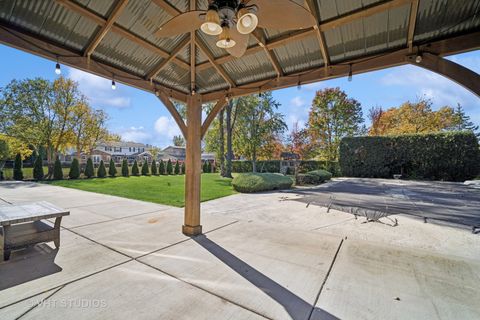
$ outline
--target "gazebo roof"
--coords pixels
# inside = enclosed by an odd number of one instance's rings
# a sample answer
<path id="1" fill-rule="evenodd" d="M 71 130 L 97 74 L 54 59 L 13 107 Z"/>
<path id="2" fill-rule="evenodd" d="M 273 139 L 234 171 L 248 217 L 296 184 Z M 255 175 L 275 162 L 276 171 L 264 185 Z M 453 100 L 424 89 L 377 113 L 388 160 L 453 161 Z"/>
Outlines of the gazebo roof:
<path id="1" fill-rule="evenodd" d="M 197 31 L 195 35 L 185 34 L 169 38 L 160 38 L 154 35 L 158 28 L 175 15 L 189 10 L 192 0 L 104 0 L 100 1 L 88 0 L 5 0 L 0 2 L 0 41 L 6 44 L 109 78 L 152 92 L 159 90 L 178 100 L 185 101 L 194 80 L 196 90 L 204 96 L 203 101 L 214 101 L 226 95 L 234 96 L 306 83 L 329 78 L 407 63 L 404 56 L 425 50 L 440 56 L 478 48 L 480 44 L 480 0 L 463 1 L 453 0 L 393 0 L 389 1 L 361 0 L 294 0 L 310 9 L 319 25 L 308 29 L 283 32 L 278 30 L 262 29 L 250 38 L 249 46 L 243 58 L 235 58 L 216 46 L 214 38 Z M 196 9 L 207 10 L 208 0 L 197 0 Z M 190 56 L 194 47 L 195 57 Z"/>

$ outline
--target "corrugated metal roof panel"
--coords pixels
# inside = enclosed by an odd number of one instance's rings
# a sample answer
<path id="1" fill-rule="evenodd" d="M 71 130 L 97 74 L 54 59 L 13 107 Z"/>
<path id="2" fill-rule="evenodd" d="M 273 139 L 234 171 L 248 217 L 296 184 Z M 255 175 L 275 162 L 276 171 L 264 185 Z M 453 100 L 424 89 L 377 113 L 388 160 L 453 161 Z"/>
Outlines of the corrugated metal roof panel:
<path id="1" fill-rule="evenodd" d="M 165 51 L 169 52 L 173 51 L 177 44 L 177 43 L 181 41 L 185 35 L 180 35 L 169 38 L 159 38 L 155 36 L 155 33 L 159 28 L 161 26 L 172 18 L 170 15 L 150 0 L 136 0 L 134 1 L 130 1 L 117 21 L 119 25 L 129 30 L 133 33 L 159 47 Z"/>
<path id="2" fill-rule="evenodd" d="M 127 39 L 121 37 L 114 33 L 108 33 L 97 47 L 93 54 L 93 57 L 97 57 L 114 65 L 127 69 L 137 75 L 143 76 L 162 59 L 159 56 Z"/>
<path id="3" fill-rule="evenodd" d="M 361 19 L 353 21 L 345 25 L 325 31 L 325 36 L 331 60 L 334 63 L 367 54 L 372 54 L 380 52 L 383 50 L 405 46 L 407 41 L 408 25 L 410 6 L 406 5 L 401 7 L 396 8 Z"/>
<path id="4" fill-rule="evenodd" d="M 299 41 L 291 42 L 286 45 L 273 50 L 277 57 L 285 74 L 302 71 L 310 68 L 314 68 L 323 65 L 323 61 L 318 41 L 315 35 L 312 37 L 306 38 Z"/>
<path id="5" fill-rule="evenodd" d="M 104 0 L 100 1 L 96 0 L 76 0 L 73 2 L 76 2 L 89 9 L 92 11 L 97 13 L 104 17 L 107 17 L 109 13 L 112 9 L 114 4 L 117 1 L 113 0 Z"/>
<path id="6" fill-rule="evenodd" d="M 477 28 L 480 26 L 480 0 L 459 1 L 457 0 L 424 0 L 420 1 L 415 31 L 415 42 L 420 42 L 436 38 L 442 38 L 449 35 L 462 33 L 466 30 Z"/>
<path id="7" fill-rule="evenodd" d="M 199 93 L 214 90 L 219 90 L 226 89 L 230 86 L 225 81 L 216 71 L 213 67 L 212 68 L 204 69 L 197 73 L 197 87 L 200 88 Z"/>
<path id="8" fill-rule="evenodd" d="M 171 88 L 179 90 L 186 93 L 190 92 L 190 72 L 180 67 L 173 63 L 169 63 L 155 79 L 159 83 Z"/>
<path id="9" fill-rule="evenodd" d="M 261 80 L 273 77 L 277 74 L 275 71 L 265 52 L 261 51 L 251 55 L 246 55 L 240 58 L 232 60 L 223 64 L 225 70 L 233 79 L 237 84 L 242 84 L 259 80 Z"/>
<path id="10" fill-rule="evenodd" d="M 370 6 L 376 3 L 382 2 L 384 0 L 339 0 L 335 1 L 329 0 L 317 0 L 319 10 L 320 20 L 323 21 L 329 20 L 358 10 L 362 8 Z"/>

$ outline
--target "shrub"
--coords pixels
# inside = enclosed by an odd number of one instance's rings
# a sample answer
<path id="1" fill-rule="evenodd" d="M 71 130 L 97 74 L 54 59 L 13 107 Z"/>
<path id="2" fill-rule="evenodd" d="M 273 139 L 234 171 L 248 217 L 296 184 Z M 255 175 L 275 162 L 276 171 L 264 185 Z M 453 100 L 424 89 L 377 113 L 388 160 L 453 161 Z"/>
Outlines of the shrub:
<path id="1" fill-rule="evenodd" d="M 321 183 L 320 177 L 317 175 L 308 173 L 304 174 L 301 173 L 296 175 L 296 184 L 299 185 L 317 185 Z"/>
<path id="2" fill-rule="evenodd" d="M 128 163 L 126 159 L 123 159 L 122 164 L 122 176 L 125 177 L 129 177 L 129 172 Z"/>
<path id="3" fill-rule="evenodd" d="M 13 178 L 16 180 L 23 180 L 24 176 L 23 177 L 22 165 L 23 167 L 22 159 L 20 153 L 17 153 L 17 154 L 15 158 L 13 173 Z"/>
<path id="4" fill-rule="evenodd" d="M 395 174 L 401 174 L 406 178 L 444 180 L 461 181 L 476 177 L 480 170 L 480 152 L 477 137 L 471 132 L 445 132 L 443 133 L 421 134 L 394 136 L 343 138 L 340 145 L 340 164 L 342 172 L 345 176 L 364 177 L 391 178 Z"/>
<path id="5" fill-rule="evenodd" d="M 207 161 L 207 173 L 212 173 L 212 167 L 210 161 Z"/>
<path id="6" fill-rule="evenodd" d="M 79 162 L 77 158 L 74 158 L 71 164 L 69 174 L 69 178 L 72 179 L 77 179 L 80 177 L 80 173 Z"/>
<path id="7" fill-rule="evenodd" d="M 63 173 L 62 166 L 59 158 L 57 155 L 54 165 L 54 171 L 53 176 L 55 180 L 61 180 L 64 178 Z"/>
<path id="8" fill-rule="evenodd" d="M 203 163 L 202 168 L 202 172 L 205 173 L 207 173 L 208 168 L 207 163 L 207 161 L 206 161 L 204 162 Z"/>
<path id="9" fill-rule="evenodd" d="M 139 170 L 138 165 L 136 160 L 135 160 L 132 167 L 132 176 L 139 176 Z"/>
<path id="10" fill-rule="evenodd" d="M 180 168 L 178 159 L 175 164 L 174 171 L 174 172 L 177 176 L 180 172 Z"/>
<path id="11" fill-rule="evenodd" d="M 117 173 L 117 170 L 114 162 L 113 159 L 110 159 L 109 166 L 109 176 L 111 177 L 115 177 Z M 127 169 L 128 171 L 128 168 Z"/>
<path id="12" fill-rule="evenodd" d="M 153 158 L 151 166 L 151 174 L 154 175 L 158 175 L 157 166 L 156 167 L 156 162 Z"/>
<path id="13" fill-rule="evenodd" d="M 43 166 L 43 162 L 41 156 L 37 156 L 35 160 L 33 171 L 33 176 L 35 180 L 42 180 L 44 177 Z"/>
<path id="14" fill-rule="evenodd" d="M 319 169 L 321 170 L 316 170 L 308 172 L 307 174 L 317 176 L 319 180 L 319 183 L 322 183 L 331 179 L 333 174 L 325 170 Z"/>
<path id="15" fill-rule="evenodd" d="M 166 170 L 168 175 L 172 175 L 173 171 L 173 168 L 171 160 L 169 159 L 167 163 Z"/>
<path id="16" fill-rule="evenodd" d="M 146 176 L 149 175 L 149 169 L 147 160 L 145 160 L 142 165 L 142 169 L 141 171 L 142 175 Z"/>
<path id="17" fill-rule="evenodd" d="M 185 162 L 183 162 L 181 166 L 181 170 L 182 174 L 185 174 L 186 166 L 185 167 Z"/>
<path id="18" fill-rule="evenodd" d="M 160 160 L 159 167 L 159 174 L 161 175 L 165 175 L 165 165 L 163 161 L 164 160 Z"/>
<path id="19" fill-rule="evenodd" d="M 264 191 L 273 190 L 288 189 L 292 187 L 293 181 L 290 177 L 284 176 L 279 174 L 269 173 L 246 173 L 244 174 L 240 174 L 233 179 L 232 184 L 235 190 L 240 192 L 247 193 L 257 192 Z"/>
<path id="20" fill-rule="evenodd" d="M 87 162 L 84 175 L 88 178 L 92 178 L 95 175 L 93 163 L 91 158 L 89 158 L 88 157 Z"/>
<path id="21" fill-rule="evenodd" d="M 105 178 L 106 176 L 106 170 L 103 160 L 101 160 L 100 163 L 99 167 L 97 171 L 97 177 L 100 178 Z"/>

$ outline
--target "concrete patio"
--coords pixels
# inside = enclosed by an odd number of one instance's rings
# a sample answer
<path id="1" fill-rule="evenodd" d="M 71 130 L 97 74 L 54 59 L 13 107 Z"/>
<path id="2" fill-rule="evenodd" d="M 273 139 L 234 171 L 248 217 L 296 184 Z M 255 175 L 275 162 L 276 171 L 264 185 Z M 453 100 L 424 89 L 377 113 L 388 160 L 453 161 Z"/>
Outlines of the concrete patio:
<path id="1" fill-rule="evenodd" d="M 58 252 L 51 243 L 12 253 L 11 261 L 0 264 L 0 319 L 308 319 L 479 319 L 480 312 L 480 236 L 462 229 L 432 224 L 403 216 L 396 216 L 399 224 L 395 227 L 377 223 L 365 223 L 349 214 L 303 203 L 297 200 L 303 196 L 296 192 L 252 194 L 240 194 L 208 202 L 202 204 L 204 235 L 189 239 L 180 232 L 183 216 L 182 209 L 58 187 L 20 182 L 2 182 L 0 186 L 0 199 L 7 204 L 45 200 L 70 210 L 71 215 L 63 219 L 61 232 L 62 244 Z"/>

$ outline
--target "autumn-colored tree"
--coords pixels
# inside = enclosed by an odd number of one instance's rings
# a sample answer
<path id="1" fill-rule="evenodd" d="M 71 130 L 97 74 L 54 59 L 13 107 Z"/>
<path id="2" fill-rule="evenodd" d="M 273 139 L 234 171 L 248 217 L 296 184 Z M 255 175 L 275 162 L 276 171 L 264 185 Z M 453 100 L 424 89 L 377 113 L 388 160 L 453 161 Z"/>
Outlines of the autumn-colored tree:
<path id="1" fill-rule="evenodd" d="M 298 122 L 295 122 L 292 127 L 287 137 L 287 142 L 286 149 L 291 152 L 299 155 L 301 159 L 311 159 L 314 155 L 314 147 L 310 141 L 307 129 L 300 129 Z"/>
<path id="2" fill-rule="evenodd" d="M 266 138 L 265 143 L 259 148 L 258 153 L 258 160 L 267 160 L 280 159 L 281 157 L 281 153 L 286 149 L 282 141 L 282 137 L 278 134 L 273 134 Z"/>
<path id="3" fill-rule="evenodd" d="M 172 141 L 174 146 L 179 147 L 184 147 L 185 145 L 185 140 L 181 135 L 177 135 L 173 137 Z"/>
<path id="4" fill-rule="evenodd" d="M 338 88 L 327 88 L 317 92 L 312 104 L 309 116 L 307 133 L 312 144 L 318 150 L 320 158 L 330 161 L 334 161 L 338 159 L 338 149 L 341 139 L 347 136 L 352 136 L 358 134 L 362 129 L 363 118 L 361 106 L 357 100 L 348 97 L 346 93 Z"/>
<path id="5" fill-rule="evenodd" d="M 454 130 L 460 126 L 462 115 L 457 115 L 453 108 L 445 106 L 435 111 L 432 110 L 432 104 L 431 100 L 422 98 L 415 102 L 407 102 L 396 108 L 391 108 L 385 111 L 380 108 L 370 112 L 370 118 L 372 124 L 369 130 L 369 135 L 395 135 L 419 133 L 427 133 L 451 130 Z"/>

